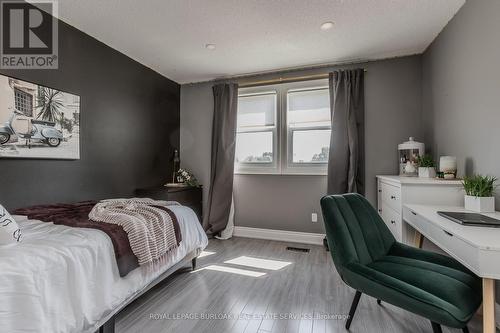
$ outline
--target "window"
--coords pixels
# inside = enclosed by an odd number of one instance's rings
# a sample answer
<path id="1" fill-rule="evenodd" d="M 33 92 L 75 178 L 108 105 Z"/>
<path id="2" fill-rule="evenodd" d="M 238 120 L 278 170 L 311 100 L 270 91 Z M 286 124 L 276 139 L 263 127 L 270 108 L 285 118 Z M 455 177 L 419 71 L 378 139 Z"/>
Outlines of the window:
<path id="1" fill-rule="evenodd" d="M 277 139 L 277 92 L 272 90 L 264 91 L 257 89 L 253 93 L 241 94 L 238 99 L 238 106 L 237 129 L 235 162 L 237 166 L 238 170 L 249 172 L 272 172 L 276 170 L 277 162 L 277 151 L 276 147 Z"/>
<path id="2" fill-rule="evenodd" d="M 331 129 L 329 97 L 329 92 L 328 88 L 315 88 L 311 89 L 291 90 L 287 91 L 287 116 L 288 146 L 288 168 L 306 168 L 310 170 L 318 167 L 323 170 L 328 162 L 328 157 Z"/>
<path id="3" fill-rule="evenodd" d="M 23 113 L 25 115 L 31 117 L 33 116 L 33 97 L 32 95 L 17 88 L 14 88 L 14 94 L 15 108 L 19 111 Z"/>
<path id="4" fill-rule="evenodd" d="M 326 174 L 331 130 L 331 123 L 329 93 L 327 80 L 316 80 L 250 88 L 243 88 L 239 90 L 235 169 L 237 173 L 308 174 Z"/>

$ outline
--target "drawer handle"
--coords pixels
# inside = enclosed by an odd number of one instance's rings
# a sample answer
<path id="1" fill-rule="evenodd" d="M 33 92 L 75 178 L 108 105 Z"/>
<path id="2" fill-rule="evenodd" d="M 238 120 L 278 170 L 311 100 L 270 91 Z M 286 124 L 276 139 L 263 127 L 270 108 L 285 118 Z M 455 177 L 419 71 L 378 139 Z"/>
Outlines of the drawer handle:
<path id="1" fill-rule="evenodd" d="M 395 200 L 397 198 L 395 196 L 391 196 L 391 199 Z"/>
<path id="2" fill-rule="evenodd" d="M 395 221 L 393 220 L 391 220 L 391 224 L 395 224 Z"/>
<path id="3" fill-rule="evenodd" d="M 416 215 L 418 214 L 413 211 L 411 211 L 412 214 L 416 216 L 418 216 Z"/>
<path id="4" fill-rule="evenodd" d="M 445 230 L 443 230 L 444 233 L 451 237 L 453 236 L 453 234 Z"/>

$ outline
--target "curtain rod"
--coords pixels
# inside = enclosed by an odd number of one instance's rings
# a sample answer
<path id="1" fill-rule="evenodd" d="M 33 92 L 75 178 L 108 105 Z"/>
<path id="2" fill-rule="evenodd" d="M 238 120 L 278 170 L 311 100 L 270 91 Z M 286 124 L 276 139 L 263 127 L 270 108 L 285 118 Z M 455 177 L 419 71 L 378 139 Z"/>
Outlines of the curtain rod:
<path id="1" fill-rule="evenodd" d="M 242 88 L 246 87 L 249 87 L 262 85 L 275 84 L 291 82 L 311 80 L 320 79 L 324 79 L 329 77 L 329 73 L 325 73 L 323 74 L 318 74 L 301 76 L 289 77 L 284 77 L 286 78 L 281 77 L 274 79 L 263 80 L 247 82 L 241 84 L 238 86 Z M 366 68 L 363 72 L 367 72 Z"/>

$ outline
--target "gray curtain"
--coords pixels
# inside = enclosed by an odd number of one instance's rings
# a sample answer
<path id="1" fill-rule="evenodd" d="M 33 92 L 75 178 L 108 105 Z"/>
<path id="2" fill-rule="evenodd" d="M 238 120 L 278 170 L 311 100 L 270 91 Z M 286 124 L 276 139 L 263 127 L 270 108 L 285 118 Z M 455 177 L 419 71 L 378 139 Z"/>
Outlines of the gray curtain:
<path id="1" fill-rule="evenodd" d="M 328 194 L 337 194 L 351 192 L 355 192 L 364 194 L 364 135 L 364 69 L 356 69 L 354 70 L 340 70 L 329 74 L 330 105 L 332 116 L 332 131 L 330 143 L 328 171 Z"/>
<path id="2" fill-rule="evenodd" d="M 216 235 L 226 227 L 229 217 L 231 207 L 233 186 L 236 131 L 238 86 L 236 83 L 221 83 L 213 86 L 214 104 L 213 126 L 212 133 L 211 166 L 211 170 L 210 185 L 208 197 L 207 225 L 206 229 L 208 235 Z"/>

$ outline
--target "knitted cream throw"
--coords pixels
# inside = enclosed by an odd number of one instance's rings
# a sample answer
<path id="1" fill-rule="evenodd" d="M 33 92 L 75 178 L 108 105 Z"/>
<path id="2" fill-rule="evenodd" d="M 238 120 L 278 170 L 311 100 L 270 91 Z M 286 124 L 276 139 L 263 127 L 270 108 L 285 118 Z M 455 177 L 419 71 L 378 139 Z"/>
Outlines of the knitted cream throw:
<path id="1" fill-rule="evenodd" d="M 98 222 L 102 222 L 120 225 L 127 234 L 132 252 L 136 255 L 139 265 L 155 262 L 163 257 L 168 252 L 177 247 L 174 225 L 171 217 L 167 212 L 154 206 L 165 206 L 179 203 L 166 201 L 160 201 L 144 198 L 134 198 L 130 199 L 116 199 L 104 200 L 95 205 L 89 214 L 89 219 Z"/>

